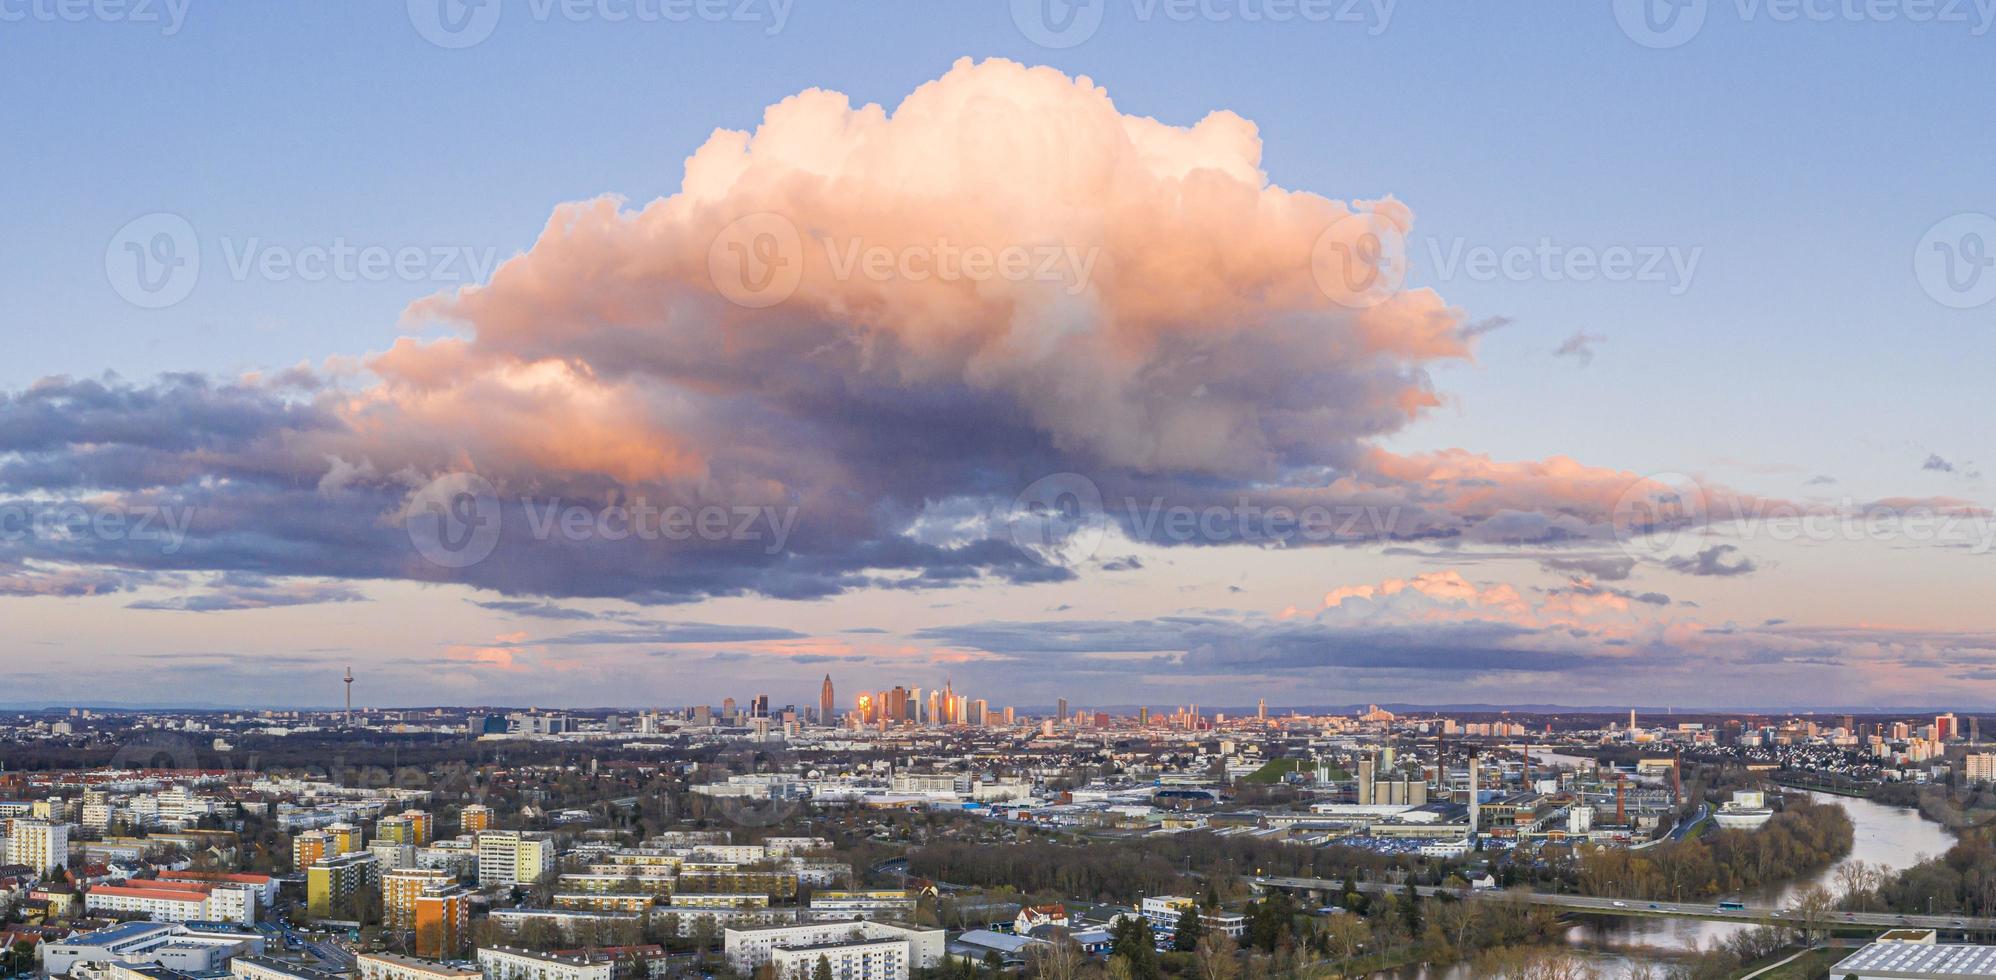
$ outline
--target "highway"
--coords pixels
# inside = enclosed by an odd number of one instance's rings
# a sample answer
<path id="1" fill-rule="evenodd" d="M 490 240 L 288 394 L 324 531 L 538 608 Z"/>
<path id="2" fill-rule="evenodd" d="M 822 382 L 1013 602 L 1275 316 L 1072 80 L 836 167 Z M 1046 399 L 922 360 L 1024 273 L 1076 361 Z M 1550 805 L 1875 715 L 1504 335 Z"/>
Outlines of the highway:
<path id="1" fill-rule="evenodd" d="M 1750 906 L 1740 911 L 1720 912 L 1715 901 L 1667 902 L 1546 894 L 1526 891 L 1466 890 L 1421 886 L 1415 890 L 1425 898 L 1446 892 L 1465 899 L 1521 901 L 1576 912 L 1612 915 L 1689 918 L 1800 927 L 1802 923 L 1796 910 Z M 1945 915 L 1933 916 L 1831 911 L 1813 925 L 1820 926 L 1910 927 L 1954 931 L 1996 932 L 1996 919 Z M 1250 876 L 1246 879 L 1257 889 L 1270 888 L 1299 891 L 1317 891 L 1331 896 L 1343 891 L 1343 881 L 1269 876 Z M 1356 888 L 1367 893 L 1404 892 L 1405 886 L 1361 881 Z"/>

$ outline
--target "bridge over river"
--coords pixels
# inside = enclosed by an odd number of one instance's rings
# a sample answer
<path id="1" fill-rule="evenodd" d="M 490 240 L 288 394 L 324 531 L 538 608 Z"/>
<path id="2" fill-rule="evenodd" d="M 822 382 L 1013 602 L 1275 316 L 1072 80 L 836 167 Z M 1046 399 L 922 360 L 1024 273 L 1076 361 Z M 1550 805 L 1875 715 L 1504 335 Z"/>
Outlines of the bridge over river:
<path id="1" fill-rule="evenodd" d="M 1828 911 L 1806 924 L 1797 909 L 1750 905 L 1738 910 L 1723 911 L 1712 902 L 1656 902 L 1512 890 L 1504 891 L 1417 886 L 1416 892 L 1426 898 L 1446 893 L 1465 900 L 1514 901 L 1553 907 L 1570 912 L 1618 916 L 1684 918 L 1797 927 L 1826 928 L 1835 926 L 1896 927 L 1934 929 L 1946 932 L 1996 932 L 1996 919 L 1958 916 Z M 1303 894 L 1315 901 L 1327 902 L 1343 891 L 1342 880 L 1247 875 L 1246 879 L 1258 892 L 1273 889 Z M 1365 893 L 1404 892 L 1406 886 L 1374 882 L 1357 882 L 1355 887 Z"/>

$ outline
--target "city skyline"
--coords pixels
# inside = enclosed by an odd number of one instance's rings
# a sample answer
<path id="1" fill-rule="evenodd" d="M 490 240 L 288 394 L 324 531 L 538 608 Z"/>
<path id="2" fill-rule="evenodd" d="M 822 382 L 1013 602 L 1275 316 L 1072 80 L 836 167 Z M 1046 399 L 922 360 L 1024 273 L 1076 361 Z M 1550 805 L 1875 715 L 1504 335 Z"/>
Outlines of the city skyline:
<path id="1" fill-rule="evenodd" d="M 338 704 L 330 679 L 352 666 L 355 704 L 676 704 L 764 690 L 805 706 L 828 670 L 849 693 L 944 679 L 1002 705 L 1249 703 L 1278 691 L 1300 704 L 1673 704 L 1686 709 L 1996 705 L 1996 625 L 1983 601 L 1996 542 L 1986 468 L 1996 434 L 1979 370 L 1996 350 L 1982 257 L 1990 108 L 1970 98 L 1987 52 L 1945 25 L 1712 18 L 1692 39 L 1661 46 L 1608 14 L 1384 8 L 1375 24 L 1152 21 L 1116 5 L 1075 44 L 1018 13 L 1031 4 L 958 15 L 907 5 L 867 15 L 801 9 L 758 25 L 502 21 L 488 38 L 441 37 L 401 9 L 193 13 L 165 37 L 136 23 L 43 22 L 0 76 L 44 95 L 24 118 L 0 279 L 14 351 L 0 374 L 0 657 L 25 695 L 48 704 Z M 243 102 L 169 108 L 129 97 L 132 83 L 198 90 L 215 72 Z M 300 70 L 259 87 L 228 73 L 243 51 L 271 52 Z M 323 80 L 358 77 L 436 98 L 355 102 Z M 1769 63 L 1799 88 L 1762 86 Z"/>

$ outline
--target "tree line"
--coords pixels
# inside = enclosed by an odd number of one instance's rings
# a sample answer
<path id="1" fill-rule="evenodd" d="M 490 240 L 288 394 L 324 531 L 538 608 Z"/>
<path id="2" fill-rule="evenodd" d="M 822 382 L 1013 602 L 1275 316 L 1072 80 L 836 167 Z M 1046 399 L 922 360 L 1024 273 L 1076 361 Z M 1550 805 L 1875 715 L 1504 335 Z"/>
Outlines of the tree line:
<path id="1" fill-rule="evenodd" d="M 1849 853 L 1855 832 L 1847 813 L 1837 805 L 1816 803 L 1803 797 L 1789 797 L 1784 810 L 1759 829 L 1721 829 L 1697 838 L 1663 843 L 1642 850 L 1614 847 L 1585 848 L 1575 857 L 1574 886 L 1585 895 L 1653 900 L 1687 900 L 1728 894 L 1786 880 L 1828 865 Z"/>

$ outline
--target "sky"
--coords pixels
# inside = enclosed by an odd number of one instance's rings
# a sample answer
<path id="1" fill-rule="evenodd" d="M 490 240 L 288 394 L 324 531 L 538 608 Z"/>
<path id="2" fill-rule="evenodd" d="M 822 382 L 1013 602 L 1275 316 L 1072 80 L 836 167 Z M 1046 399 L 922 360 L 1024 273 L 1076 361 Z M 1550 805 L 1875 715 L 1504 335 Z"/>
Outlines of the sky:
<path id="1" fill-rule="evenodd" d="M 1521 703 L 1759 708 L 1996 705 L 1990 365 L 1996 362 L 1996 107 L 1985 98 L 1996 3 L 1662 0 L 1536 6 L 1378 0 L 1130 0 L 832 4 L 782 0 L 414 0 L 368 4 L 0 1 L 0 337 L 0 655 L 23 703 L 331 705 L 350 664 L 359 703 L 666 707 L 754 695 L 811 705 L 827 672 L 843 692 L 944 683 L 998 705 Z"/>

